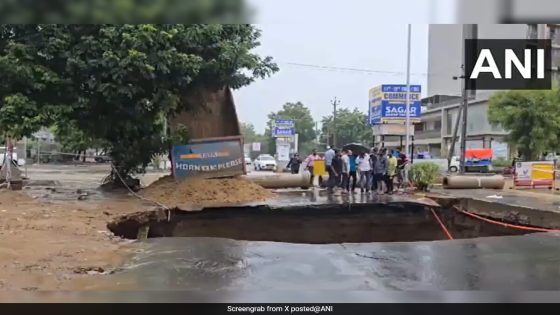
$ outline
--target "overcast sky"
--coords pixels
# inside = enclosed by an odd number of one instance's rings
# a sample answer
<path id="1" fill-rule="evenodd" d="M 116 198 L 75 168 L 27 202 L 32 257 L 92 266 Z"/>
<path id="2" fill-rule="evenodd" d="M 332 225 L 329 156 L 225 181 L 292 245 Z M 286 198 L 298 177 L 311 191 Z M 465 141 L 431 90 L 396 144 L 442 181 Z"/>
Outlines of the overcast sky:
<path id="1" fill-rule="evenodd" d="M 240 120 L 254 124 L 258 132 L 264 132 L 267 113 L 280 110 L 284 103 L 301 101 L 309 107 L 315 120 L 332 112 L 331 100 L 336 96 L 340 101 L 340 107 L 359 108 L 367 114 L 368 89 L 381 84 L 405 84 L 407 32 L 407 25 L 399 22 L 401 14 L 404 21 L 418 21 L 412 27 L 411 84 L 421 84 L 424 90 L 426 85 L 428 28 L 427 21 L 434 21 L 434 13 L 429 5 L 441 0 L 394 0 L 390 1 L 372 0 L 350 0 L 353 4 L 351 10 L 345 1 L 338 1 L 339 5 L 329 0 L 316 0 L 304 1 L 287 0 L 273 2 L 257 1 L 257 21 L 263 23 L 256 26 L 262 30 L 261 46 L 255 51 L 259 54 L 273 56 L 281 70 L 270 78 L 258 81 L 235 92 L 235 99 Z M 290 64 L 292 63 L 340 68 L 355 68 L 382 72 L 363 72 L 322 68 Z M 404 6 L 408 7 L 406 13 L 398 9 Z M 440 5 L 437 10 L 446 9 Z"/>

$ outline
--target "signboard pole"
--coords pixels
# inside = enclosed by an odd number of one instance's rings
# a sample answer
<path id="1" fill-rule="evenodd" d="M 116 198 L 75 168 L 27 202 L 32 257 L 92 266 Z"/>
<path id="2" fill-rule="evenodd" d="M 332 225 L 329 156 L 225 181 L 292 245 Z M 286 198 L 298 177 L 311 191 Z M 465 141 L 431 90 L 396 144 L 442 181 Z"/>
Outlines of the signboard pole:
<path id="1" fill-rule="evenodd" d="M 407 49 L 407 59 L 406 82 L 406 124 L 405 122 L 406 130 L 405 153 L 410 159 L 411 155 L 409 150 L 410 132 L 410 66 L 411 44 L 411 24 L 408 24 Z M 408 169 L 405 165 L 404 169 L 405 175 L 404 181 L 408 186 Z"/>
<path id="2" fill-rule="evenodd" d="M 339 103 L 339 102 L 336 97 L 335 97 L 333 101 L 331 101 L 331 103 L 333 106 L 333 136 L 332 147 L 335 148 L 337 143 L 337 119 L 337 106 Z"/>
<path id="3" fill-rule="evenodd" d="M 407 59 L 406 82 L 406 121 L 405 123 L 406 127 L 406 133 L 405 148 L 406 146 L 405 152 L 408 156 L 409 154 L 410 124 L 410 65 L 411 43 L 411 24 L 408 24 L 408 28 L 407 51 Z"/>

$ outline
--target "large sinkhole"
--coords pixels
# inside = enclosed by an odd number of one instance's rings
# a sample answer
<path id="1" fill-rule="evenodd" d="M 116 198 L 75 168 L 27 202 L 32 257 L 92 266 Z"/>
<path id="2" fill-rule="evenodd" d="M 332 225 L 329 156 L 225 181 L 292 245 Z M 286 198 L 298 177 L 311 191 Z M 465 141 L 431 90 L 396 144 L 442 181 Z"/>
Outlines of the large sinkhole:
<path id="1" fill-rule="evenodd" d="M 429 208 L 423 205 L 404 203 L 400 204 L 336 204 L 278 207 L 273 208 L 266 206 L 243 207 L 207 208 L 201 211 L 160 210 L 129 215 L 118 219 L 107 226 L 115 235 L 131 239 L 137 239 L 140 231 L 147 231 L 147 238 L 162 237 L 214 237 L 253 241 L 266 241 L 313 244 L 381 242 L 403 242 L 445 240 L 447 236 Z M 452 236 L 456 239 L 527 234 L 527 232 L 503 227 L 466 216 L 454 209 L 439 209 L 433 209 Z"/>

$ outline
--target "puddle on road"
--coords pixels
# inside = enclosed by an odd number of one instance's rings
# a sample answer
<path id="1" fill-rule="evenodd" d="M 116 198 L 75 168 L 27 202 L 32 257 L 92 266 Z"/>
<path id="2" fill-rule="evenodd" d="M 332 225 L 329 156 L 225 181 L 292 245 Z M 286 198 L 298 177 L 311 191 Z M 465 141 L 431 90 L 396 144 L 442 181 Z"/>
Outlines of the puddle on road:
<path id="1" fill-rule="evenodd" d="M 148 231 L 147 238 L 168 237 L 212 237 L 251 241 L 266 241 L 311 244 L 430 241 L 447 239 L 446 235 L 430 210 L 422 205 L 395 206 L 388 204 L 327 204 L 308 206 L 295 206 L 280 208 L 270 208 L 266 206 L 223 208 L 216 208 L 195 212 L 172 210 L 169 219 L 163 210 L 157 215 L 138 214 L 121 218 L 109 224 L 109 229 L 116 235 L 131 239 L 137 238 L 140 230 Z M 452 209 L 438 209 L 436 212 L 453 237 L 459 239 L 527 234 L 527 232 L 503 227 L 472 218 Z"/>

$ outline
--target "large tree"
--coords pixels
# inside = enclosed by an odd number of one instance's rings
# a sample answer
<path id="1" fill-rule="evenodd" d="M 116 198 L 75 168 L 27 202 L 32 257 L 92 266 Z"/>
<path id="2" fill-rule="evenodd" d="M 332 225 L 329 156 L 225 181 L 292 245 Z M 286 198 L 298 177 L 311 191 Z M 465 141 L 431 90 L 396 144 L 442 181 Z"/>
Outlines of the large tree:
<path id="1" fill-rule="evenodd" d="M 274 152 L 276 147 L 275 140 L 272 136 L 272 132 L 273 124 L 276 119 L 290 119 L 294 120 L 296 133 L 298 133 L 300 152 L 307 153 L 314 148 L 317 134 L 316 135 L 315 122 L 310 111 L 302 102 L 291 103 L 289 102 L 284 104 L 281 110 L 269 114 L 265 136 L 268 138 L 270 150 Z"/>
<path id="2" fill-rule="evenodd" d="M 250 18 L 250 8 L 246 5 L 244 0 L 191 0 L 187 1 L 177 0 L 159 0 L 155 1 L 139 0 L 55 0 L 46 1 L 36 0 L 16 1 L 0 1 L 0 19 L 6 23 L 97 23 L 112 23 L 119 24 L 140 22 L 163 23 L 184 23 L 188 24 L 201 23 L 242 23 Z"/>
<path id="3" fill-rule="evenodd" d="M 86 135 L 83 131 L 77 128 L 74 123 L 60 123 L 51 127 L 50 130 L 55 135 L 57 142 L 61 144 L 64 152 L 70 153 L 74 153 L 74 160 L 79 160 L 81 156 L 83 162 L 86 158 L 86 152 L 88 149 L 92 149 L 104 151 L 106 147 L 106 144 L 99 140 Z"/>
<path id="4" fill-rule="evenodd" d="M 522 156 L 526 159 L 530 160 L 538 158 L 544 151 L 557 150 L 560 148 L 560 95 L 558 89 L 548 90 L 510 91 L 497 93 L 490 98 L 488 115 L 490 123 L 500 125 L 509 132 L 507 139 L 509 143 L 514 145 Z"/>
<path id="5" fill-rule="evenodd" d="M 263 134 L 258 133 L 255 129 L 254 125 L 250 123 L 246 123 L 240 122 L 240 126 L 241 132 L 244 138 L 244 143 L 248 144 L 255 142 L 261 143 L 261 151 L 257 152 L 258 151 L 251 151 L 249 154 L 252 159 L 256 158 L 259 154 L 264 153 L 269 153 L 268 150 L 269 143 L 267 142 L 268 138 Z"/>
<path id="6" fill-rule="evenodd" d="M 253 124 L 249 123 L 240 122 L 240 127 L 241 133 L 244 138 L 244 143 L 260 142 L 264 141 L 266 139 L 264 135 L 257 132 Z"/>
<path id="7" fill-rule="evenodd" d="M 334 130 L 336 129 L 336 144 L 340 147 L 349 143 L 360 143 L 366 145 L 370 145 L 372 141 L 372 131 L 367 122 L 368 115 L 356 108 L 352 110 L 345 108 L 337 109 L 336 126 L 333 120 L 333 115 L 324 116 L 322 119 L 322 127 L 321 129 L 322 139 L 332 139 Z"/>
<path id="8" fill-rule="evenodd" d="M 51 125 L 55 122 L 73 123 L 87 137 L 104 142 L 119 174 L 124 175 L 143 171 L 155 155 L 164 153 L 172 142 L 185 140 L 186 135 L 180 132 L 164 135 L 165 118 L 202 105 L 187 103 L 185 95 L 201 86 L 216 90 L 225 87 L 239 88 L 278 70 L 269 57 L 263 59 L 250 51 L 258 45 L 259 31 L 250 25 L 198 25 L 54 25 L 0 25 L 0 70 L 9 74 L 0 78 L 0 113 L 4 116 L 0 126 L 4 132 L 17 131 L 16 137 L 28 135 L 42 125 Z"/>

